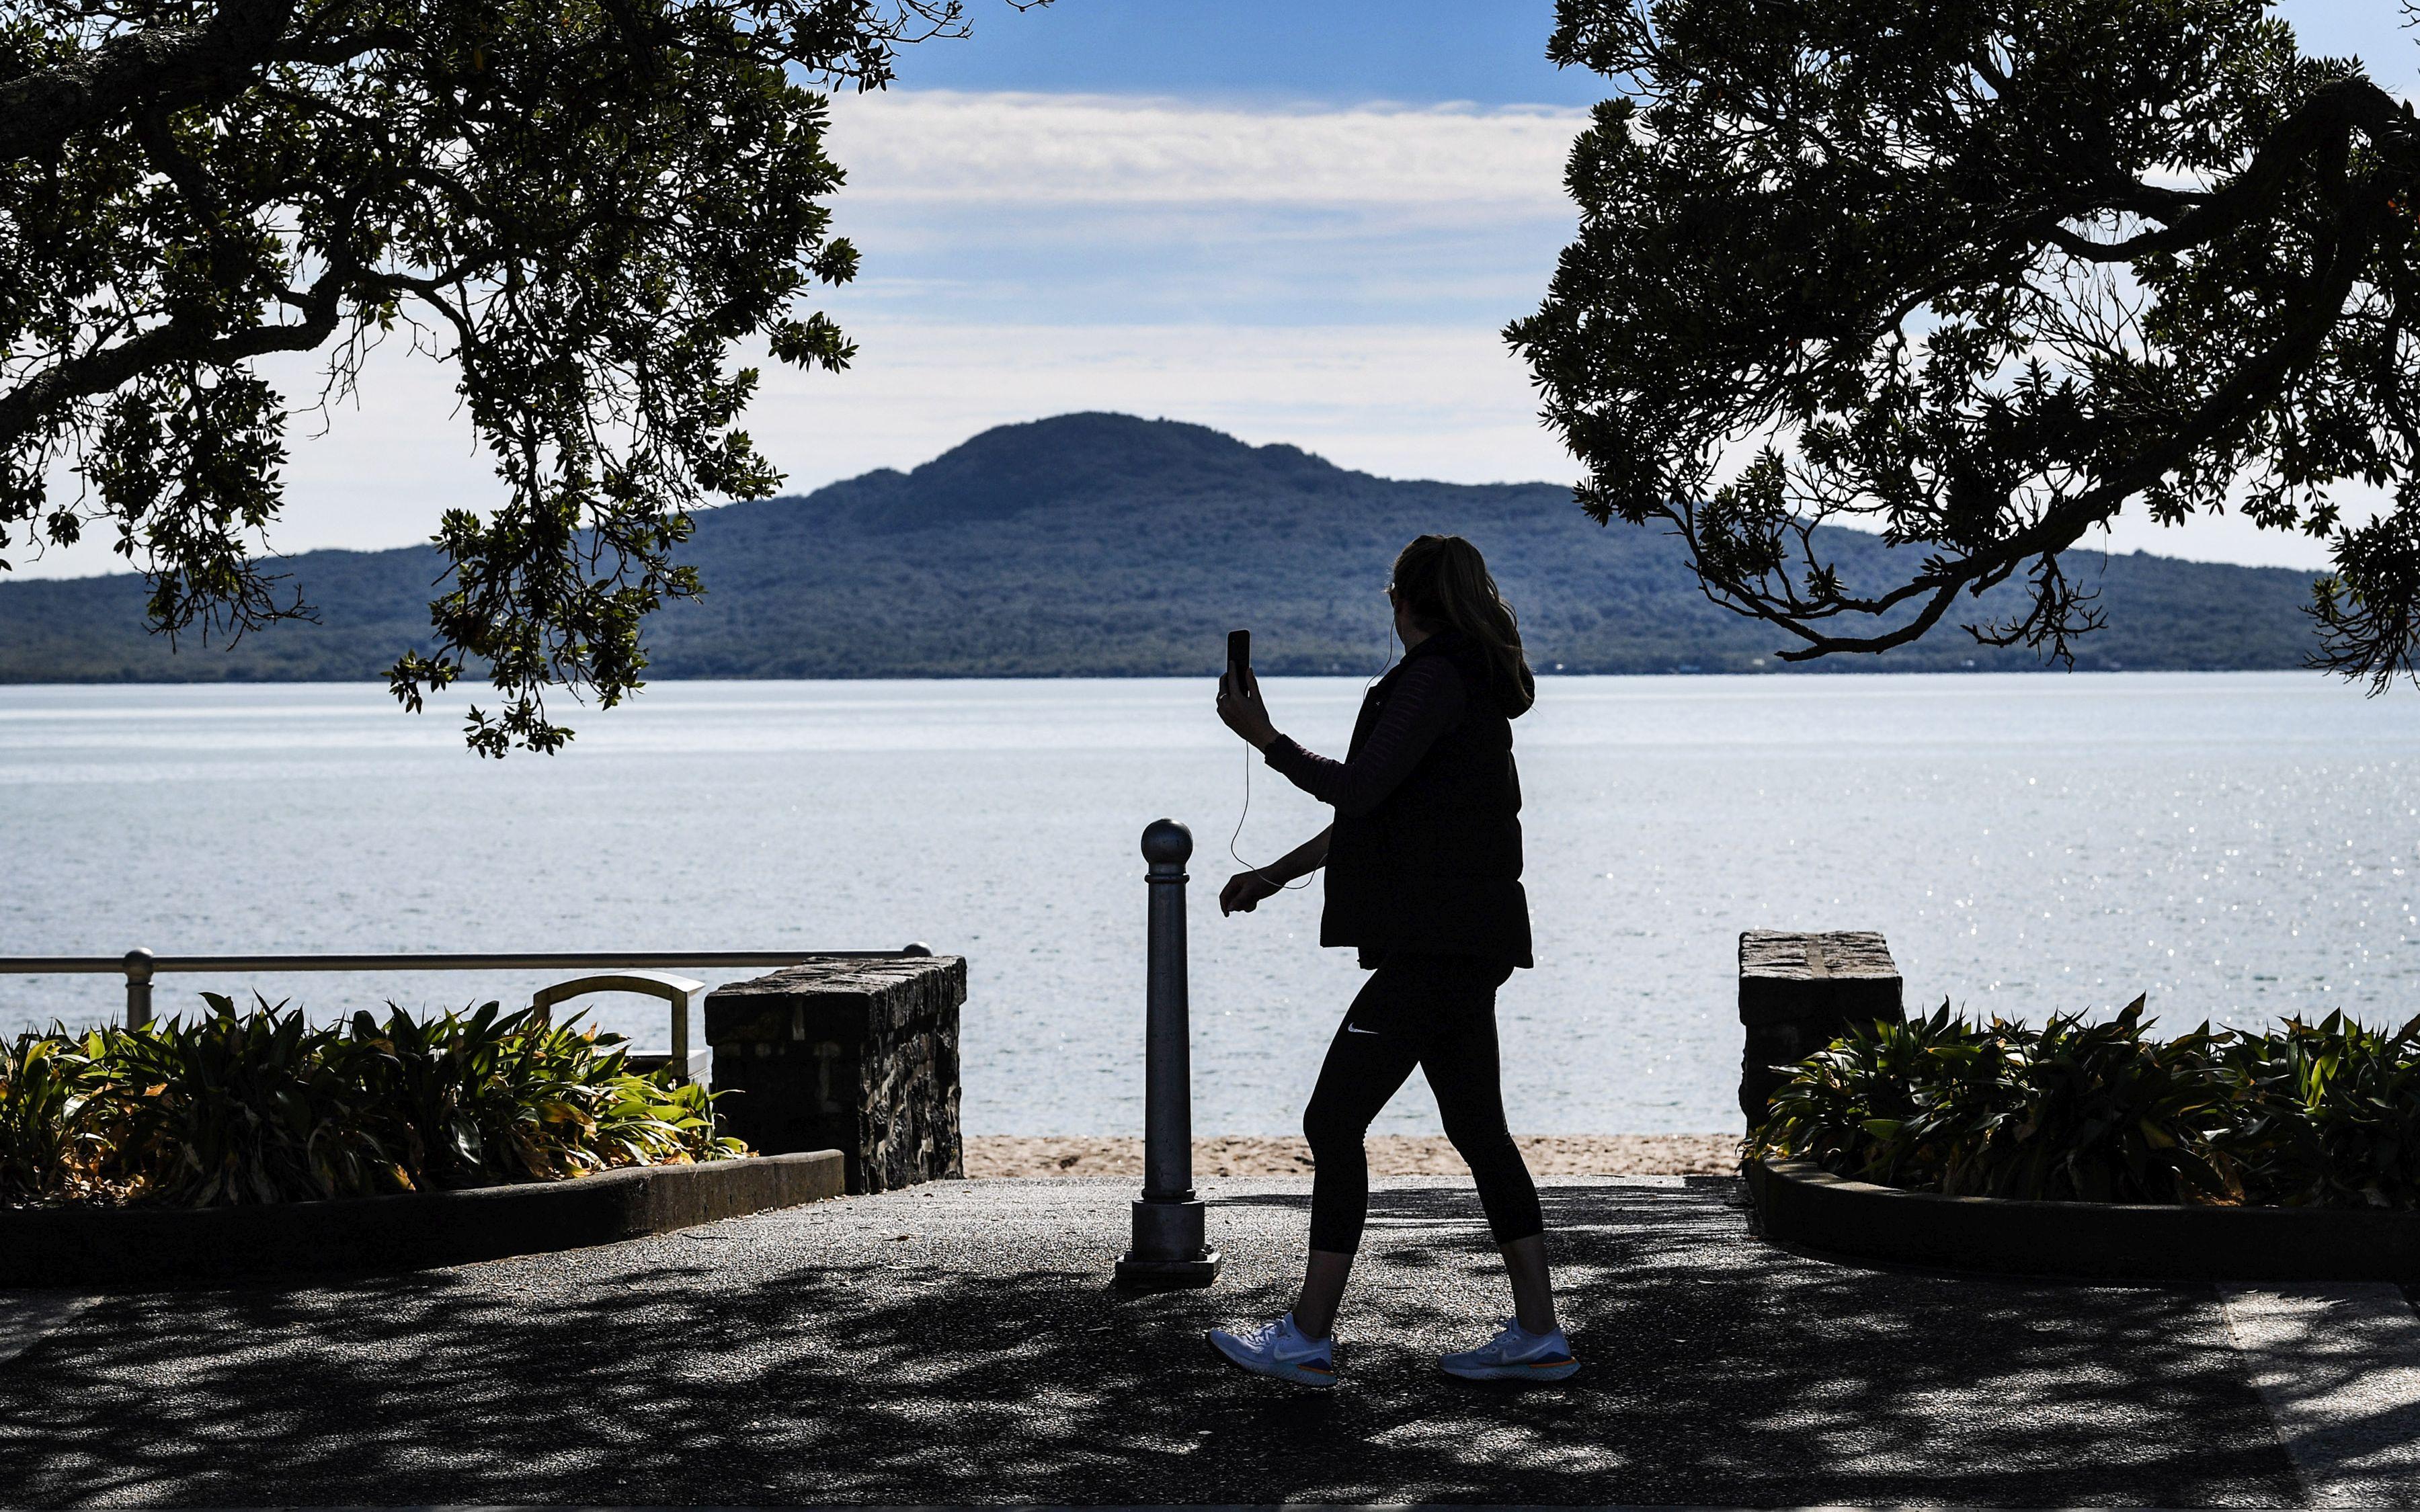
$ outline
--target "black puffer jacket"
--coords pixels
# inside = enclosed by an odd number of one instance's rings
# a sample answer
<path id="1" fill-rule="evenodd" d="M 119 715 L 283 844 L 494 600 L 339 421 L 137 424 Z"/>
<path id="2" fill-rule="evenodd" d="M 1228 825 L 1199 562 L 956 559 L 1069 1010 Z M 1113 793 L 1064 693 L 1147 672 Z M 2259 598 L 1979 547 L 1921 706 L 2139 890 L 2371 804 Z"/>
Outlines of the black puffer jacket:
<path id="1" fill-rule="evenodd" d="M 1359 714 L 1344 764 L 1332 763 L 1280 738 L 1267 752 L 1268 764 L 1338 810 L 1327 856 L 1322 945 L 1357 947 L 1366 966 L 1396 949 L 1481 957 L 1519 966 L 1532 965 L 1531 935 L 1522 872 L 1519 780 L 1512 750 L 1511 712 L 1527 705 L 1530 684 L 1525 668 L 1520 690 L 1505 687 L 1481 647 L 1450 630 L 1426 638 L 1372 688 Z M 1399 698 L 1417 698 L 1419 708 L 1398 708 L 1388 722 L 1389 706 Z"/>

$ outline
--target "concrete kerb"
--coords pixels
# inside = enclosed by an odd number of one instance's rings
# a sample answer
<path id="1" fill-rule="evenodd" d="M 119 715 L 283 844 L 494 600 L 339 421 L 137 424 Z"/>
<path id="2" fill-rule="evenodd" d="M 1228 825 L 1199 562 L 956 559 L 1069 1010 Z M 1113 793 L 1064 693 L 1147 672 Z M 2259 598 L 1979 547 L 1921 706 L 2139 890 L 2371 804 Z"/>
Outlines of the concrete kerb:
<path id="1" fill-rule="evenodd" d="M 2366 1281 L 2409 1282 L 2420 1278 L 2420 1212 L 2380 1210 L 2216 1207 L 1994 1199 L 1908 1191 L 1834 1176 L 1807 1162 L 1749 1162 L 1744 1170 L 1763 1238 L 1824 1257 L 1883 1264 L 2033 1277 L 2151 1282 Z"/>
<path id="2" fill-rule="evenodd" d="M 618 1169 L 567 1180 L 340 1200 L 195 1210 L 147 1208 L 46 1208 L 0 1210 L 0 1286 L 69 1288 L 186 1287 L 271 1276 L 416 1270 L 609 1243 L 836 1196 L 844 1191 L 845 1165 L 836 1149 L 702 1164 Z"/>

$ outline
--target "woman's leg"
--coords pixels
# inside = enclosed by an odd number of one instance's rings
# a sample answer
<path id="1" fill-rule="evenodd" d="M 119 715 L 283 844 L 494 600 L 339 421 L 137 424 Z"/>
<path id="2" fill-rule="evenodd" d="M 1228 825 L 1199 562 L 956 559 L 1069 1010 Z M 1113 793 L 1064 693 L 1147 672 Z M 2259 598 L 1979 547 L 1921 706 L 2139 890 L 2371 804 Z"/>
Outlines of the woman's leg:
<path id="1" fill-rule="evenodd" d="M 1364 1137 L 1369 1125 L 1419 1063 L 1423 1043 L 1400 1011 L 1407 973 L 1396 960 L 1382 963 L 1357 995 L 1333 1039 L 1304 1117 L 1304 1131 L 1314 1164 L 1309 1260 L 1303 1288 L 1294 1312 L 1296 1326 L 1314 1340 L 1328 1334 L 1367 1219 L 1368 1172 Z"/>
<path id="2" fill-rule="evenodd" d="M 1525 1331 L 1537 1335 L 1554 1332 L 1559 1327 L 1543 1233 L 1500 1245 L 1514 1301 L 1516 1320 Z"/>
<path id="3" fill-rule="evenodd" d="M 1326 1250 L 1313 1247 L 1308 1254 L 1304 1280 L 1292 1312 L 1296 1327 L 1309 1338 L 1315 1340 L 1326 1337 L 1332 1331 L 1335 1318 L 1355 1259 L 1355 1253 Z"/>
<path id="4" fill-rule="evenodd" d="M 1494 992 L 1509 973 L 1478 962 L 1442 984 L 1454 995 L 1450 1027 L 1433 1042 L 1421 1062 L 1436 1099 L 1446 1134 L 1471 1170 L 1493 1233 L 1503 1255 L 1514 1300 L 1516 1319 L 1525 1331 L 1542 1335 L 1558 1327 L 1543 1234 L 1543 1218 L 1535 1186 L 1507 1125 L 1501 1099 L 1499 1046 L 1494 1012 Z"/>

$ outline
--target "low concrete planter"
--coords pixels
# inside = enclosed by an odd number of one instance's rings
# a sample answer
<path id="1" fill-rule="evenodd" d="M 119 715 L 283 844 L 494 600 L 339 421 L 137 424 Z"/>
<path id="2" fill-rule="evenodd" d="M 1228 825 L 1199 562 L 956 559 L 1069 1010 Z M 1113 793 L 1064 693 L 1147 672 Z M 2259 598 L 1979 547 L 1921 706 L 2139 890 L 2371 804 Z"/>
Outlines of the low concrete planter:
<path id="1" fill-rule="evenodd" d="M 607 1243 L 837 1196 L 844 1190 L 845 1165 L 839 1151 L 823 1150 L 697 1165 L 621 1169 L 567 1180 L 342 1200 L 196 1210 L 134 1207 L 0 1210 L 0 1287 L 186 1286 L 248 1277 L 349 1271 L 404 1271 Z"/>
<path id="2" fill-rule="evenodd" d="M 2381 1210 L 2213 1207 L 2006 1200 L 1913 1192 L 1833 1176 L 1807 1162 L 1747 1163 L 1745 1174 L 1764 1237 L 1836 1256 L 1908 1265 L 2031 1275 L 2159 1281 L 2420 1281 L 2420 1212 Z"/>

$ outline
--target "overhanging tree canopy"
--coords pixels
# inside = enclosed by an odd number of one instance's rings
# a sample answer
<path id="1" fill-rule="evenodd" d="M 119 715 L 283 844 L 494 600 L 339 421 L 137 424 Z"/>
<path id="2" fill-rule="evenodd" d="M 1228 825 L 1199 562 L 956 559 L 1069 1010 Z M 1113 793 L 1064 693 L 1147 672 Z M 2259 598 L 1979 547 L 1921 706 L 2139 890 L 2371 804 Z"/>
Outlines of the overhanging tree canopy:
<path id="1" fill-rule="evenodd" d="M 1790 659 L 1888 649 L 1927 633 L 1962 602 L 2014 579 L 2018 608 L 1967 625 L 1979 640 L 2059 655 L 2100 617 L 2062 555 L 2135 500 L 2165 523 L 2231 504 L 2263 526 L 2331 537 L 2335 566 L 2314 602 L 2326 664 L 2381 686 L 2412 668 L 2420 611 L 2420 122 L 2350 62 L 2301 57 L 2289 29 L 2251 0 L 1560 0 L 1551 55 L 1620 81 L 1573 150 L 1567 179 L 1582 218 L 1541 309 L 1506 332 L 1530 363 L 1547 414 L 1587 470 L 1578 499 L 1600 522 L 1664 523 L 1683 538 L 1711 598 L 1788 632 Z M 1846 581 L 1813 530 L 1825 521 L 1877 525 L 1907 563 L 1890 580 Z M 2389 489 L 2392 504 L 2373 518 L 2340 519 L 2348 485 Z"/>
<path id="2" fill-rule="evenodd" d="M 463 409 L 504 485 L 495 507 L 449 511 L 438 538 L 452 566 L 432 607 L 436 655 L 405 655 L 390 680 L 408 705 L 482 661 L 505 705 L 472 716 L 470 741 L 484 753 L 556 748 L 569 733 L 546 717 L 545 690 L 565 686 L 611 706 L 639 683 L 643 616 L 700 585 L 675 555 L 702 498 L 768 494 L 780 478 L 736 423 L 758 378 L 729 360 L 736 343 L 762 337 L 779 361 L 840 368 L 853 350 L 828 317 L 792 309 L 803 291 L 850 277 L 856 253 L 828 232 L 827 199 L 842 177 L 821 149 L 826 106 L 812 84 L 884 85 L 899 44 L 960 26 L 958 0 L 23 0 L 0 10 L 0 546 L 71 542 L 96 524 L 151 579 L 150 616 L 159 629 L 234 632 L 302 612 L 253 558 L 280 501 L 286 403 L 254 370 L 267 353 L 325 351 L 329 393 L 345 394 L 371 344 L 402 340 L 456 367 Z"/>

